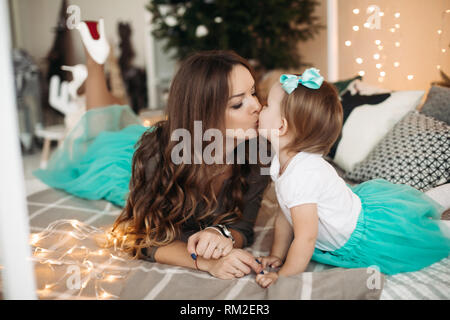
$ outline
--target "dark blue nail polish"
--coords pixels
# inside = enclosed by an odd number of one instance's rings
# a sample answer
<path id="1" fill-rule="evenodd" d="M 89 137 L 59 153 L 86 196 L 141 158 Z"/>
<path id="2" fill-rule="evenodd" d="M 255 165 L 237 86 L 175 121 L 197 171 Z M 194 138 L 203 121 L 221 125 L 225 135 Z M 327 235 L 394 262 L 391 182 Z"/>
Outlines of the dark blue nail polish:
<path id="1" fill-rule="evenodd" d="M 191 256 L 193 260 L 196 260 L 197 258 L 196 254 L 194 253 L 192 253 Z"/>
<path id="2" fill-rule="evenodd" d="M 255 257 L 255 261 L 259 264 L 261 264 L 261 262 L 257 259 Z"/>
<path id="3" fill-rule="evenodd" d="M 264 274 L 264 271 L 261 271 L 260 274 Z"/>

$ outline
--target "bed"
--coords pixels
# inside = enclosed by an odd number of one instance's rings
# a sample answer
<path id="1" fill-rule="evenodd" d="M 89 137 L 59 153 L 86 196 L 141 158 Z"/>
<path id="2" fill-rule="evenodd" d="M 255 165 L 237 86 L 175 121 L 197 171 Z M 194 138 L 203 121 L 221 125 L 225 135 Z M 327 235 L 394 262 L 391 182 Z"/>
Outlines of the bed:
<path id="1" fill-rule="evenodd" d="M 140 260 L 132 260 L 120 254 L 120 248 L 103 249 L 96 238 L 109 226 L 113 223 L 121 209 L 105 201 L 84 200 L 58 190 L 49 188 L 28 196 L 29 217 L 39 299 L 136 299 L 169 300 L 173 299 L 192 300 L 230 300 L 321 299 L 450 299 L 450 259 L 445 259 L 420 271 L 389 276 L 384 275 L 371 268 L 343 269 L 317 263 L 311 261 L 306 271 L 300 275 L 281 278 L 266 290 L 256 285 L 254 272 L 236 280 L 223 280 L 217 279 L 204 272 Z M 256 256 L 268 254 L 273 236 L 273 226 L 275 213 L 280 209 L 276 201 L 273 185 L 271 183 L 265 192 L 255 227 L 255 240 L 252 246 L 245 249 Z"/>

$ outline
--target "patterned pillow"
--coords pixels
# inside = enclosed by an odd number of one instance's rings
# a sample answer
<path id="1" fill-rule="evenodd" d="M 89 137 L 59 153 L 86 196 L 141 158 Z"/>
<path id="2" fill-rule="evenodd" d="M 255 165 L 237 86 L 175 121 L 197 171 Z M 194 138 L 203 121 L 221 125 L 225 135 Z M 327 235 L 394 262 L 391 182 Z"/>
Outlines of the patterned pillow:
<path id="1" fill-rule="evenodd" d="M 441 121 L 443 121 L 450 125 L 450 88 L 443 87 L 437 86 L 433 86 L 430 90 L 427 97 L 426 101 L 421 110 L 421 112 L 427 115 L 435 118 Z"/>
<path id="2" fill-rule="evenodd" d="M 370 153 L 366 159 L 355 165 L 354 169 L 346 174 L 345 178 L 360 182 L 372 179 L 382 178 L 395 183 L 407 184 L 420 190 L 424 191 L 449 181 L 450 175 L 450 126 L 442 122 L 415 111 L 411 111 L 400 121 L 391 130 Z"/>

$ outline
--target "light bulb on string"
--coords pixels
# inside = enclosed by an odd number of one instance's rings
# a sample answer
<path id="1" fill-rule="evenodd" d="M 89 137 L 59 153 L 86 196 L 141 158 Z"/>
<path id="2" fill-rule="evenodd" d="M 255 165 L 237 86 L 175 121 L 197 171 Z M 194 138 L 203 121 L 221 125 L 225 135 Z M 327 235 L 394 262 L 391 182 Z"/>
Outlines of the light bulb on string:
<path id="1" fill-rule="evenodd" d="M 380 56 L 380 54 L 376 53 L 373 55 L 373 57 L 375 60 L 379 60 Z"/>
<path id="2" fill-rule="evenodd" d="M 395 18 L 399 18 L 400 17 L 400 13 L 398 12 L 394 14 Z"/>
<path id="3" fill-rule="evenodd" d="M 362 70 L 357 73 L 361 76 L 364 76 L 365 75 L 365 71 Z"/>
<path id="4" fill-rule="evenodd" d="M 359 31 L 359 26 L 355 25 L 354 27 L 353 25 L 353 30 L 355 31 Z"/>
<path id="5" fill-rule="evenodd" d="M 363 63 L 363 59 L 361 58 L 357 58 L 355 59 L 356 63 L 361 64 Z"/>
<path id="6" fill-rule="evenodd" d="M 399 67 L 400 63 L 398 62 L 394 62 L 394 67 Z"/>
<path id="7" fill-rule="evenodd" d="M 408 75 L 407 78 L 409 80 L 411 80 L 415 77 L 412 75 Z"/>
<path id="8" fill-rule="evenodd" d="M 353 10 L 354 15 L 355 14 L 359 14 L 360 10 L 356 8 L 354 9 Z"/>
<path id="9" fill-rule="evenodd" d="M 348 40 L 346 41 L 345 42 L 346 47 L 347 46 L 351 46 L 352 42 Z"/>

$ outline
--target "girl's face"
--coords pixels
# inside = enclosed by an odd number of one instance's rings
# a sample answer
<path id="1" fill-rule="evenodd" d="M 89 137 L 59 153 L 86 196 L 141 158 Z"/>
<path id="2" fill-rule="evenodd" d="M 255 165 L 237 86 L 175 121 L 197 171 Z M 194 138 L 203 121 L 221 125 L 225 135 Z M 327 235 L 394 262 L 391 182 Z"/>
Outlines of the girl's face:
<path id="1" fill-rule="evenodd" d="M 259 115 L 259 134 L 261 135 L 270 141 L 270 136 L 271 130 L 278 130 L 282 126 L 281 105 L 282 100 L 284 96 L 284 91 L 279 83 L 275 83 L 272 87 L 269 93 L 267 102 L 267 106 L 264 106 Z"/>
<path id="2" fill-rule="evenodd" d="M 257 133 L 259 114 L 261 110 L 261 106 L 256 95 L 255 86 L 255 82 L 251 74 L 248 69 L 241 65 L 235 65 L 232 70 L 230 76 L 230 86 L 231 92 L 225 114 L 225 128 L 234 130 L 233 137 L 240 139 L 250 139 L 256 137 Z"/>

